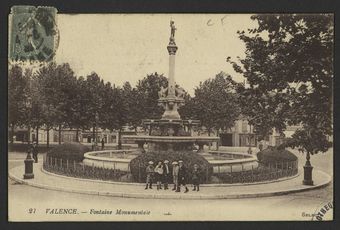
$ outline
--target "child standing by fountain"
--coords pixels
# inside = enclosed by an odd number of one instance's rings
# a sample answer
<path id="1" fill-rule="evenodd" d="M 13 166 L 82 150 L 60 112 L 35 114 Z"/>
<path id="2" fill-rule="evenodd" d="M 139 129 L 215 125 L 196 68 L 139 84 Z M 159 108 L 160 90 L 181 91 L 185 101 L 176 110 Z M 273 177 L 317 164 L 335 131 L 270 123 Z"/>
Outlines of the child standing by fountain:
<path id="1" fill-rule="evenodd" d="M 163 169 L 163 165 L 161 161 L 160 160 L 155 168 L 156 178 L 157 186 L 157 190 L 162 189 L 161 185 L 162 183 L 163 174 L 164 170 Z"/>
<path id="2" fill-rule="evenodd" d="M 152 188 L 152 183 L 154 172 L 154 168 L 153 163 L 154 162 L 150 161 L 147 163 L 149 164 L 146 169 L 146 185 L 145 189 L 148 189 L 148 186 L 151 190 Z"/>
<path id="3" fill-rule="evenodd" d="M 187 193 L 189 190 L 186 185 L 187 170 L 186 169 L 183 163 L 184 162 L 180 160 L 179 163 L 179 167 L 178 180 L 178 184 L 176 192 L 180 192 L 180 187 L 182 184 L 185 188 L 185 192 L 183 193 Z"/>
<path id="4" fill-rule="evenodd" d="M 194 187 L 193 191 L 199 191 L 199 186 L 200 176 L 200 172 L 199 168 L 197 164 L 194 164 L 194 168 L 192 174 L 192 179 Z"/>
<path id="5" fill-rule="evenodd" d="M 172 189 L 173 191 L 177 189 L 178 185 L 178 177 L 179 169 L 178 162 L 174 161 L 173 163 L 172 161 L 172 172 L 173 178 L 174 188 Z"/>
<path id="6" fill-rule="evenodd" d="M 168 188 L 168 184 L 170 181 L 171 180 L 170 175 L 171 175 L 170 172 L 169 161 L 167 160 L 164 161 L 163 170 L 164 170 L 163 174 L 163 178 L 164 190 L 167 190 Z"/>

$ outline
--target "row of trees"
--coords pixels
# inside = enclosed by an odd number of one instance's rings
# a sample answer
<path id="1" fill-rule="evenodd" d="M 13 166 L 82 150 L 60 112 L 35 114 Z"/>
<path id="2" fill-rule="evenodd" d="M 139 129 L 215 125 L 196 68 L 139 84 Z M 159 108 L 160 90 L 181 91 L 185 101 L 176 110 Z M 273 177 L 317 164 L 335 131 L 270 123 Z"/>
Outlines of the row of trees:
<path id="1" fill-rule="evenodd" d="M 33 74 L 30 70 L 24 70 L 18 65 L 12 66 L 9 72 L 9 125 L 12 131 L 11 140 L 13 142 L 14 127 L 21 126 L 32 128 L 37 132 L 42 126 L 47 132 L 47 146 L 49 142 L 49 130 L 57 127 L 59 131 L 59 144 L 61 140 L 61 129 L 66 128 L 76 129 L 76 140 L 80 130 L 93 130 L 94 138 L 96 127 L 111 130 L 121 131 L 123 126 L 128 125 L 135 129 L 142 124 L 142 120 L 148 118 L 160 118 L 164 109 L 157 105 L 159 88 L 167 86 L 167 80 L 164 76 L 157 73 L 148 75 L 133 87 L 129 82 L 125 82 L 122 87 L 113 85 L 109 82 L 105 83 L 95 72 L 85 77 L 76 77 L 71 67 L 67 64 L 58 65 L 52 63 L 43 67 Z M 221 72 L 215 78 L 206 80 L 195 89 L 195 96 L 185 95 L 186 103 L 179 111 L 183 119 L 199 119 L 208 130 L 210 136 L 212 130 L 217 130 L 230 128 L 238 117 L 240 113 L 235 89 L 237 84 L 232 80 L 231 76 Z"/>
<path id="2" fill-rule="evenodd" d="M 9 125 L 12 131 L 11 140 L 13 142 L 13 133 L 15 126 L 23 126 L 36 129 L 36 131 L 43 126 L 47 132 L 47 144 L 49 144 L 49 130 L 57 126 L 60 133 L 63 128 L 70 128 L 75 129 L 78 137 L 78 131 L 91 129 L 95 132 L 96 127 L 112 130 L 121 130 L 123 125 L 130 125 L 136 128 L 140 124 L 142 119 L 149 117 L 160 117 L 162 110 L 157 104 L 158 92 L 161 86 L 166 87 L 167 81 L 165 77 L 156 73 L 149 75 L 138 82 L 137 86 L 133 88 L 127 81 L 122 87 L 117 87 L 109 82 L 106 83 L 94 72 L 85 77 L 76 77 L 69 64 L 56 65 L 55 62 L 43 67 L 34 73 L 28 70 L 23 70 L 20 66 L 16 65 L 12 66 L 9 71 L 9 83 L 8 87 L 9 93 Z M 61 142 L 61 135 L 59 134 L 59 142 Z"/>

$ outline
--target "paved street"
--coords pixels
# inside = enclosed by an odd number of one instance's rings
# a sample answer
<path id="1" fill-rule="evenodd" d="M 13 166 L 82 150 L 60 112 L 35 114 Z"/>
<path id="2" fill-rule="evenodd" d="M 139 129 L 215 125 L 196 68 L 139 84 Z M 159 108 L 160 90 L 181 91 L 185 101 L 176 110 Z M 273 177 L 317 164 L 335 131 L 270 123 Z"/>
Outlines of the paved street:
<path id="1" fill-rule="evenodd" d="M 326 203 L 333 200 L 332 195 L 333 186 L 331 185 L 321 189 L 275 197 L 244 199 L 210 200 L 158 200 L 108 197 L 100 196 L 76 194 L 41 189 L 15 183 L 15 182 L 9 179 L 9 215 L 12 221 L 21 220 L 31 221 L 44 219 L 49 220 L 92 220 L 112 221 L 123 220 L 149 220 L 157 218 L 161 220 L 194 220 L 195 216 L 202 216 L 201 220 L 308 220 L 312 218 L 311 215 L 321 208 Z M 326 172 L 331 175 L 333 171 L 330 163 L 333 156 L 331 150 L 325 154 L 316 155 L 311 157 L 313 166 Z M 70 215 L 46 214 L 46 208 L 78 208 L 76 216 Z M 9 167 L 10 169 L 23 163 L 25 155 L 20 153 L 10 153 L 9 158 L 10 158 Z M 124 215 L 116 214 L 117 210 L 143 210 L 150 211 L 150 215 Z M 111 210 L 113 214 L 91 214 L 91 209 L 106 211 Z M 304 158 L 303 154 L 297 153 L 300 163 L 303 164 Z M 30 207 L 35 213 L 29 214 Z"/>

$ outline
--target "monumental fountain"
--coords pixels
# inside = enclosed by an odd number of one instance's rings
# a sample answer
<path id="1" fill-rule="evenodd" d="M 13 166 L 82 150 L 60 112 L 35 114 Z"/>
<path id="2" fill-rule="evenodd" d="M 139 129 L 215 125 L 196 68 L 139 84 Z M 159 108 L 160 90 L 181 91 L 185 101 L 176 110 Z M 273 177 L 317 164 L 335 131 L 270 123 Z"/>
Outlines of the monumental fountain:
<path id="1" fill-rule="evenodd" d="M 143 154 L 161 154 L 171 160 L 171 155 L 180 154 L 177 156 L 187 156 L 184 154 L 189 154 L 190 158 L 198 156 L 205 159 L 209 163 L 213 173 L 217 173 L 234 172 L 255 169 L 258 165 L 256 157 L 243 153 L 235 153 L 219 151 L 218 150 L 212 151 L 208 150 L 205 146 L 211 146 L 214 142 L 218 147 L 219 137 L 193 135 L 192 129 L 200 125 L 200 121 L 196 120 L 187 120 L 181 119 L 178 109 L 184 104 L 184 89 L 176 85 L 175 78 L 175 59 L 178 48 L 175 42 L 175 33 L 176 29 L 173 21 L 170 21 L 171 32 L 169 42 L 167 49 L 169 57 L 168 87 L 160 89 L 158 104 L 164 108 L 164 113 L 160 119 L 147 119 L 143 120 L 143 126 L 148 127 L 149 135 L 127 135 L 123 136 L 124 139 L 137 144 L 139 148 L 128 150 L 111 150 L 97 151 L 85 153 L 83 163 L 89 166 L 123 170 L 127 172 L 131 170 L 130 165 L 131 161 Z"/>

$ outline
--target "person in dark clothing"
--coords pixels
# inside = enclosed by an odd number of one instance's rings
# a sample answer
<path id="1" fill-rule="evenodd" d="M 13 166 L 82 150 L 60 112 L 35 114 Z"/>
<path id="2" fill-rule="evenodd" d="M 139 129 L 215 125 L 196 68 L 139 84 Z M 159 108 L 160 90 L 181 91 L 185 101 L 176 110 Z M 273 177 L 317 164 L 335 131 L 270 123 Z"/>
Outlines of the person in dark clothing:
<path id="1" fill-rule="evenodd" d="M 180 192 L 180 188 L 182 184 L 185 188 L 185 192 L 183 193 L 187 193 L 189 190 L 186 185 L 186 183 L 187 171 L 183 163 L 184 162 L 180 160 L 179 163 L 179 167 L 178 180 L 178 184 L 176 192 Z"/>
<path id="2" fill-rule="evenodd" d="M 167 190 L 168 189 L 168 185 L 171 180 L 171 174 L 170 172 L 169 161 L 167 160 L 164 161 L 163 170 L 163 178 L 164 190 Z"/>
<path id="3" fill-rule="evenodd" d="M 33 158 L 36 164 L 37 162 L 38 164 L 38 146 L 35 142 L 32 147 L 33 157 Z"/>
<path id="4" fill-rule="evenodd" d="M 154 173 L 154 168 L 153 163 L 152 161 L 149 161 L 148 165 L 149 164 L 146 169 L 146 185 L 145 189 L 149 189 L 148 188 L 152 189 L 152 185 Z"/>
<path id="5" fill-rule="evenodd" d="M 104 146 L 105 142 L 103 137 L 101 141 L 101 150 L 104 150 Z"/>
<path id="6" fill-rule="evenodd" d="M 193 185 L 194 186 L 193 191 L 199 191 L 200 174 L 200 170 L 197 164 L 194 164 L 194 168 L 192 173 L 192 177 Z"/>

